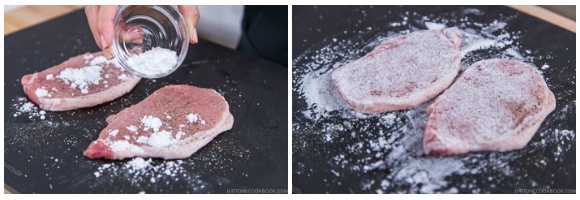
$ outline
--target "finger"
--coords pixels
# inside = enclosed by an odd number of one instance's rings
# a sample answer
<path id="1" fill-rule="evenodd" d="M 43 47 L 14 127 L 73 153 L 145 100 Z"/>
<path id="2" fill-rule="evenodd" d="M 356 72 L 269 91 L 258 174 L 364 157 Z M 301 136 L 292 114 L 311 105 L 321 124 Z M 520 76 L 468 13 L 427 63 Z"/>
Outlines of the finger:
<path id="1" fill-rule="evenodd" d="M 140 44 L 143 42 L 143 38 L 144 32 L 141 26 L 135 25 L 130 25 L 123 28 L 123 34 L 121 34 L 121 38 L 124 42 Z"/>
<path id="2" fill-rule="evenodd" d="M 200 14 L 197 6 L 195 5 L 182 5 L 178 7 L 182 15 L 184 16 L 186 25 L 189 33 L 189 43 L 194 44 L 198 43 L 198 39 L 197 30 L 196 28 L 198 24 L 198 22 L 200 18 Z"/>
<path id="3" fill-rule="evenodd" d="M 117 12 L 118 6 L 101 6 L 98 12 L 97 30 L 99 34 L 101 41 L 101 46 L 107 58 L 110 59 L 115 58 L 110 48 L 113 41 L 114 33 L 114 23 L 113 21 Z"/>
<path id="4" fill-rule="evenodd" d="M 101 42 L 99 34 L 97 30 L 97 21 L 99 6 L 92 5 L 94 6 L 86 6 L 85 9 L 85 15 L 86 13 L 88 23 L 91 30 L 91 32 L 98 47 L 102 49 L 101 44 Z"/>

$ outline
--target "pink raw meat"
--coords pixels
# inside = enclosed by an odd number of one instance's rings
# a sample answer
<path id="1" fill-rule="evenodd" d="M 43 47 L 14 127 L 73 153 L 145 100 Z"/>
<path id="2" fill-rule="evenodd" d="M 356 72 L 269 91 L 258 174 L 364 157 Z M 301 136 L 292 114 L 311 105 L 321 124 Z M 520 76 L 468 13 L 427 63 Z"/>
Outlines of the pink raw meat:
<path id="1" fill-rule="evenodd" d="M 60 64 L 40 72 L 23 76 L 21 80 L 25 94 L 43 110 L 58 111 L 63 111 L 86 107 L 90 107 L 110 101 L 119 97 L 128 92 L 138 83 L 141 78 L 134 75 L 120 67 L 116 66 L 113 61 L 107 61 L 102 52 L 92 53 L 88 53 L 81 55 L 75 56 Z"/>
<path id="2" fill-rule="evenodd" d="M 546 84 L 542 76 L 531 66 L 525 63 L 502 59 L 491 59 L 477 62 L 472 65 L 441 95 L 435 101 L 428 109 L 429 116 L 425 127 L 424 144 L 424 149 L 427 155 L 440 154 L 458 154 L 479 151 L 508 151 L 522 148 L 528 143 L 547 115 L 555 109 L 555 97 Z"/>
<path id="3" fill-rule="evenodd" d="M 91 143 L 83 154 L 92 159 L 102 158 L 113 159 L 121 159 L 133 157 L 159 157 L 167 159 L 179 159 L 189 157 L 212 140 L 220 133 L 231 129 L 234 121 L 233 117 L 229 111 L 229 105 L 221 95 L 212 89 L 206 89 L 185 85 L 170 85 L 156 91 L 141 102 L 107 118 L 108 125 L 100 134 L 98 140 Z"/>
<path id="4" fill-rule="evenodd" d="M 378 46 L 371 52 L 359 59 L 336 69 L 332 74 L 332 78 L 339 94 L 348 104 L 352 109 L 366 113 L 379 113 L 389 111 L 407 109 L 418 105 L 430 99 L 439 94 L 448 87 L 456 76 L 460 67 L 461 54 L 460 49 L 461 38 L 457 28 L 446 28 L 441 32 L 433 30 L 419 31 L 389 39 Z"/>

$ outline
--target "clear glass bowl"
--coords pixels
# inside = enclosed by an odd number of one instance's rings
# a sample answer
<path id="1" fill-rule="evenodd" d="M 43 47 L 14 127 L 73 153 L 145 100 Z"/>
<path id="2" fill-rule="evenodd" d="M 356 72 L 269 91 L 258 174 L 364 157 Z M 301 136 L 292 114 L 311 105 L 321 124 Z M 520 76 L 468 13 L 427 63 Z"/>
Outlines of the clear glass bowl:
<path id="1" fill-rule="evenodd" d="M 188 33 L 183 17 L 176 6 L 168 6 L 170 5 L 160 6 L 156 5 L 130 6 L 125 5 L 119 7 L 114 20 L 115 26 L 114 30 L 115 34 L 112 49 L 115 58 L 120 65 L 129 71 L 139 76 L 147 78 L 157 78 L 166 76 L 175 71 L 182 63 L 187 53 L 189 44 Z M 130 67 L 127 63 L 128 57 L 142 53 L 155 47 L 159 47 L 175 51 L 177 55 L 177 64 L 170 70 L 165 73 L 155 74 L 150 74 L 144 73 Z"/>

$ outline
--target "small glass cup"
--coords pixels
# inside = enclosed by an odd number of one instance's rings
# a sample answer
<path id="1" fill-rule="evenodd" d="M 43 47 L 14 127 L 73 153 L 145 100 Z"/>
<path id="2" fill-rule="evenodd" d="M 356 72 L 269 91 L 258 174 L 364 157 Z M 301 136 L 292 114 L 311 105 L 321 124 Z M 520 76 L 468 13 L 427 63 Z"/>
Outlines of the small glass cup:
<path id="1" fill-rule="evenodd" d="M 114 20 L 115 26 L 114 31 L 115 35 L 112 46 L 113 53 L 118 63 L 124 68 L 136 75 L 146 78 L 158 78 L 166 76 L 175 71 L 182 63 L 187 53 L 189 44 L 188 33 L 184 18 L 179 11 L 177 6 L 163 5 L 145 5 L 133 6 L 124 5 L 119 7 Z M 175 51 L 178 57 L 176 65 L 170 70 L 165 73 L 155 74 L 146 74 L 130 67 L 127 63 L 129 57 L 145 52 L 155 47 L 159 47 Z"/>

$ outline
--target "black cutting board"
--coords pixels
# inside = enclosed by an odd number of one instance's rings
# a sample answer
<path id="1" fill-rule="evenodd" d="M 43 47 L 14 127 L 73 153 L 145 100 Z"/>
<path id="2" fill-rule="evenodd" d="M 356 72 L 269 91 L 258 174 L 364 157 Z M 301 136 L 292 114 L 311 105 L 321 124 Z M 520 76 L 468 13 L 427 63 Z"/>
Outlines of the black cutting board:
<path id="1" fill-rule="evenodd" d="M 99 51 L 92 37 L 83 9 L 24 30 L 5 36 L 4 119 L 5 123 L 4 144 L 4 187 L 15 193 L 232 193 L 241 191 L 230 189 L 273 189 L 269 190 L 245 190 L 245 192 L 285 192 L 287 188 L 287 119 L 287 67 L 272 63 L 251 55 L 222 47 L 202 39 L 198 44 L 190 46 L 187 57 L 179 69 L 167 77 L 156 79 L 144 79 L 129 93 L 111 102 L 94 107 L 62 112 L 48 112 L 44 120 L 26 115 L 13 116 L 15 100 L 20 97 L 25 97 L 20 82 L 21 76 L 50 67 L 82 53 Z M 165 171 L 148 171 L 144 175 L 126 170 L 97 169 L 107 163 L 119 168 L 128 161 L 94 160 L 87 159 L 82 154 L 91 141 L 97 139 L 99 133 L 106 125 L 105 118 L 139 102 L 156 90 L 168 84 L 187 84 L 200 87 L 216 89 L 228 102 L 235 121 L 232 129 L 219 135 L 211 142 L 189 158 L 183 159 L 179 167 L 169 168 L 163 159 L 154 159 L 152 164 L 160 169 L 164 166 L 177 176 L 164 175 Z"/>
<path id="2" fill-rule="evenodd" d="M 292 114 L 293 171 L 292 175 L 293 193 L 414 193 L 429 192 L 472 193 L 575 193 L 576 182 L 575 153 L 575 64 L 575 33 L 568 31 L 546 22 L 504 6 L 293 6 L 293 40 L 292 44 L 293 70 Z M 406 29 L 425 30 L 424 21 L 436 21 L 450 27 L 459 25 L 468 16 L 472 24 L 466 27 L 477 29 L 479 24 L 489 24 L 497 20 L 508 23 L 503 30 L 521 37 L 512 39 L 524 56 L 535 55 L 535 59 L 525 60 L 540 68 L 546 63 L 551 67 L 542 70 L 549 87 L 555 94 L 558 106 L 547 118 L 527 146 L 520 150 L 502 153 L 494 152 L 471 153 L 466 155 L 425 157 L 420 141 L 405 150 L 409 156 L 399 159 L 386 157 L 394 155 L 395 148 L 388 147 L 374 151 L 369 141 L 377 141 L 381 138 L 405 137 L 405 134 L 418 134 L 421 140 L 424 125 L 420 123 L 413 124 L 406 115 L 407 111 L 388 112 L 363 120 L 341 117 L 347 110 L 334 111 L 319 119 L 304 117 L 311 114 L 300 88 L 301 78 L 312 67 L 317 73 L 328 72 L 338 62 L 347 63 L 370 52 L 374 46 L 369 47 L 367 43 L 381 37 L 397 35 Z M 429 169 L 420 172 L 421 166 L 403 168 L 410 161 L 418 160 L 431 162 L 428 167 L 452 166 L 446 161 L 461 161 L 468 170 L 474 165 L 483 167 L 474 171 L 447 175 L 441 188 L 430 190 L 429 180 L 425 180 L 429 172 L 443 172 L 447 169 Z M 474 51 L 461 62 L 463 67 L 481 59 L 494 58 L 501 50 L 491 49 Z M 381 123 L 384 114 L 398 117 L 394 124 L 385 125 Z M 425 107 L 432 101 L 428 101 L 418 108 L 426 121 Z M 574 131 L 562 138 L 561 130 Z M 517 189 L 568 189 L 564 190 L 521 190 Z M 374 163 L 381 167 L 372 169 Z M 411 168 L 412 174 L 405 174 Z M 343 53 L 332 54 L 335 50 Z M 400 180 L 395 177 L 402 173 Z M 415 131 L 409 133 L 404 128 Z"/>

